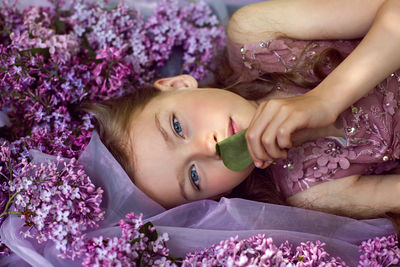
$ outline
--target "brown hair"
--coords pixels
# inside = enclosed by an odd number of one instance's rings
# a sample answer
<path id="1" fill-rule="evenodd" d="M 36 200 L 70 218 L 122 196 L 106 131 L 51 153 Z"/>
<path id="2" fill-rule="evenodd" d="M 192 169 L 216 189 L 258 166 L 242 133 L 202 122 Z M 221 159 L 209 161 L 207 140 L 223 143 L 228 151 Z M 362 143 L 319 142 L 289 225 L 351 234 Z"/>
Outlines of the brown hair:
<path id="1" fill-rule="evenodd" d="M 133 158 L 134 154 L 130 149 L 130 145 L 126 143 L 129 139 L 130 132 L 129 130 L 132 125 L 133 116 L 135 112 L 144 108 L 148 102 L 161 92 L 150 85 L 143 88 L 138 88 L 133 92 L 114 99 L 107 100 L 100 103 L 90 103 L 86 102 L 81 105 L 81 109 L 94 115 L 95 119 L 95 127 L 99 134 L 101 140 L 110 152 L 121 165 L 133 181 L 134 168 L 133 164 L 134 162 Z"/>

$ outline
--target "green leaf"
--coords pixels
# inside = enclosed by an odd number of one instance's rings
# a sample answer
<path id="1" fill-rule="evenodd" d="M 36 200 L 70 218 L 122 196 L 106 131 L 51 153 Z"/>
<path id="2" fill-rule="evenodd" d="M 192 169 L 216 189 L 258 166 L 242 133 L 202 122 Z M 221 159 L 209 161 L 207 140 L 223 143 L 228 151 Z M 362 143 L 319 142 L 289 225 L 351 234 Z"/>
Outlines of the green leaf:
<path id="1" fill-rule="evenodd" d="M 246 168 L 252 163 L 252 159 L 248 151 L 247 143 L 245 138 L 245 134 L 247 130 L 247 128 L 243 130 L 220 142 L 216 143 L 216 150 L 217 154 L 221 156 L 222 159 L 225 166 L 231 170 L 236 171 L 240 171 Z"/>
<path id="2" fill-rule="evenodd" d="M 304 258 L 304 256 L 299 256 L 298 261 L 302 261 Z"/>
<path id="3" fill-rule="evenodd" d="M 131 246 L 132 245 L 137 242 L 140 241 L 140 238 L 136 238 L 130 241 Z"/>
<path id="4" fill-rule="evenodd" d="M 60 20 L 58 15 L 53 21 L 52 24 L 54 25 L 56 34 L 65 34 L 66 32 L 66 24 L 65 22 Z"/>
<path id="5" fill-rule="evenodd" d="M 96 57 L 96 54 L 93 49 L 92 49 L 86 36 L 86 33 L 84 33 L 82 39 L 82 47 L 88 51 L 88 58 L 93 59 L 97 58 Z"/>
<path id="6" fill-rule="evenodd" d="M 49 48 L 31 48 L 33 49 L 22 50 L 18 52 L 20 53 L 18 54 L 23 55 L 27 53 L 31 53 L 33 55 L 41 55 L 46 59 L 50 58 L 50 55 Z"/>
<path id="7" fill-rule="evenodd" d="M 150 222 L 148 222 L 142 226 L 139 230 L 139 232 L 145 234 L 150 240 L 151 241 L 156 241 L 158 237 L 158 234 L 156 230 L 155 230 L 152 232 L 148 229 L 155 226 Z"/>

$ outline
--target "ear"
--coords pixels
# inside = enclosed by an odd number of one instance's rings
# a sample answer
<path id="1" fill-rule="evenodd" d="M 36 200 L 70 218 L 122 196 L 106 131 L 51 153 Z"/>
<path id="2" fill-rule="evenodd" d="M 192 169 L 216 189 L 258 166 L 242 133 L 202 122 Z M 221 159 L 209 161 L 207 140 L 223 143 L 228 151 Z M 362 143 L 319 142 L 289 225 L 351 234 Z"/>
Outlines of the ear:
<path id="1" fill-rule="evenodd" d="M 178 75 L 180 76 L 176 76 L 160 79 L 155 82 L 154 85 L 158 90 L 163 91 L 170 91 L 180 89 L 194 88 L 198 88 L 198 83 L 196 79 L 189 75 Z"/>

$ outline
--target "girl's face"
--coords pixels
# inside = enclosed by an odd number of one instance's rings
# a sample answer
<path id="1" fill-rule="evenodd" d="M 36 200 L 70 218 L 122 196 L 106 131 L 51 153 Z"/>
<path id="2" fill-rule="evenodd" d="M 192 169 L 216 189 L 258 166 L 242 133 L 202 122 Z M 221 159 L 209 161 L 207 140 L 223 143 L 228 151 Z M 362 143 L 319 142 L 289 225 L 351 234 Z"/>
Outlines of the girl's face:
<path id="1" fill-rule="evenodd" d="M 225 139 L 243 128 L 247 128 L 256 110 L 256 105 L 237 95 L 226 90 L 214 89 L 197 89 L 197 81 L 166 83 L 167 79 L 160 80 L 155 85 L 164 92 L 150 101 L 143 109 L 135 114 L 131 130 L 133 158 L 135 169 L 134 179 L 137 186 L 153 199 L 165 207 L 169 208 L 199 199 L 216 198 L 228 193 L 245 179 L 253 169 L 253 164 L 243 171 L 235 172 L 227 169 L 220 158 L 216 153 L 215 147 L 216 143 Z M 183 76 L 183 79 L 194 79 L 189 76 Z"/>

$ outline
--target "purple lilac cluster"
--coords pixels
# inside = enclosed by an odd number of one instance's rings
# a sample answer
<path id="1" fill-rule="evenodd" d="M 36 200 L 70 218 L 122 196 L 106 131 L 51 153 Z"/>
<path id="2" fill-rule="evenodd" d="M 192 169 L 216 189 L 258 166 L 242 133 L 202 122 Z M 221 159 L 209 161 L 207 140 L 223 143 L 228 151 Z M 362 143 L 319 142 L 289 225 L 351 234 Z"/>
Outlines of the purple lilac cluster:
<path id="1" fill-rule="evenodd" d="M 373 266 L 392 266 L 400 264 L 400 250 L 398 242 L 398 239 L 396 235 L 391 235 L 386 237 L 378 237 L 364 241 L 362 243 L 359 247 L 362 254 L 360 257 L 359 264 L 358 266 L 362 267 Z"/>
<path id="2" fill-rule="evenodd" d="M 100 208 L 103 190 L 94 186 L 83 170 L 82 166 L 78 164 L 74 157 L 67 162 L 58 156 L 56 160 L 38 164 L 22 159 L 17 166 L 7 166 L 11 172 L 1 173 L 3 176 L 10 175 L 8 185 L 9 193 L 11 197 L 2 209 L 1 217 L 11 214 L 19 215 L 25 222 L 27 229 L 22 232 L 24 237 L 34 238 L 40 243 L 51 240 L 55 243 L 61 257 L 73 258 L 82 256 L 85 236 L 84 232 L 88 229 L 98 227 L 97 222 L 104 219 L 104 212 Z M 10 154 L 7 144 L 3 143 L 1 148 L 0 155 L 2 161 L 9 162 Z"/>
<path id="3" fill-rule="evenodd" d="M 168 236 L 166 233 L 162 235 L 158 235 L 154 227 L 150 222 L 144 224 L 142 217 L 142 213 L 138 216 L 133 213 L 126 214 L 127 221 L 123 220 L 120 221 L 120 226 L 122 233 L 120 238 L 104 238 L 101 236 L 93 238 L 86 243 L 86 254 L 82 264 L 84 266 L 167 266 L 177 266 L 169 255 L 169 251 L 166 247 L 166 241 L 168 241 Z"/>
<path id="4" fill-rule="evenodd" d="M 196 78 L 201 79 L 205 77 L 208 71 L 206 67 L 211 64 L 216 52 L 224 46 L 225 42 L 225 33 L 223 27 L 219 27 L 219 22 L 217 18 L 212 12 L 211 8 L 203 1 L 199 1 L 188 3 L 181 7 L 177 0 L 164 0 L 157 7 L 156 13 L 149 18 L 146 23 L 146 33 L 150 41 L 148 47 L 158 65 L 162 65 L 170 56 L 172 52 L 172 48 L 176 46 L 181 46 L 184 52 L 183 57 L 183 71 L 191 74 Z"/>
<path id="5" fill-rule="evenodd" d="M 71 34 L 67 34 L 63 32 L 57 33 L 55 29 L 52 28 L 52 23 L 55 23 L 57 18 L 57 23 L 62 23 L 61 19 L 55 17 L 57 12 L 48 7 L 32 7 L 25 11 L 23 17 L 23 22 L 24 28 L 18 30 L 14 30 L 10 35 L 13 46 L 19 50 L 23 50 L 35 48 L 48 48 L 53 61 L 58 64 L 62 64 L 70 60 L 72 56 L 76 55 L 79 49 L 79 45 L 77 41 Z"/>
<path id="6" fill-rule="evenodd" d="M 130 64 L 129 68 L 132 72 L 132 77 L 131 82 L 138 84 L 144 84 L 153 79 L 155 75 L 154 60 L 151 54 L 147 48 L 147 44 L 151 42 L 145 35 L 144 19 L 136 9 L 126 7 L 121 1 L 115 8 L 110 8 L 102 1 L 79 0 L 73 5 L 72 10 L 73 15 L 68 18 L 69 23 L 74 26 L 71 34 L 80 42 L 81 46 L 88 47 L 91 52 L 95 54 L 100 54 L 105 50 L 110 48 L 115 50 L 123 56 L 124 61 Z M 116 62 L 120 61 L 120 57 Z"/>
<path id="7" fill-rule="evenodd" d="M 239 240 L 237 236 L 223 241 L 218 244 L 199 252 L 189 253 L 183 262 L 182 266 L 187 267 L 203 265 L 201 266 L 321 266 L 325 265 L 334 266 L 347 266 L 339 257 L 335 258 L 330 256 L 324 249 L 325 244 L 319 241 L 302 243 L 294 249 L 292 244 L 287 241 L 281 244 L 278 248 L 271 239 L 262 234 L 243 240 Z"/>

